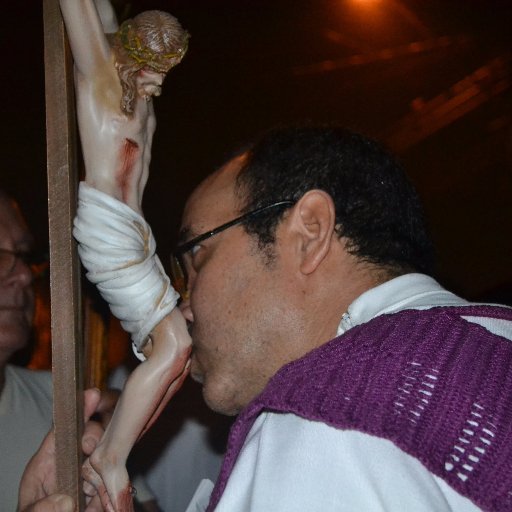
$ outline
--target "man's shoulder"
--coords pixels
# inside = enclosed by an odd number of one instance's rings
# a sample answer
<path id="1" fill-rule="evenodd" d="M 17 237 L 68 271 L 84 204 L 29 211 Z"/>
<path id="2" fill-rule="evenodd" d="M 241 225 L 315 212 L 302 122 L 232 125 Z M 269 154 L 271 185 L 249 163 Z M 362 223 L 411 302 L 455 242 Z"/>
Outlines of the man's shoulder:
<path id="1" fill-rule="evenodd" d="M 248 453 L 257 453 L 257 463 L 267 471 L 261 471 L 258 483 L 268 489 L 274 487 L 274 481 L 297 494 L 305 493 L 303 499 L 307 500 L 309 492 L 318 493 L 315 499 L 320 502 L 326 494 L 326 509 L 335 502 L 347 510 L 380 510 L 384 502 L 388 510 L 402 510 L 407 503 L 407 510 L 453 510 L 476 511 L 480 509 L 431 472 L 416 458 L 405 452 L 388 439 L 374 436 L 358 430 L 338 429 L 322 422 L 308 420 L 293 414 L 283 414 L 264 412 L 257 419 L 246 442 Z M 304 481 L 314 481 L 314 492 Z M 353 492 L 356 488 L 365 492 Z"/>
<path id="2" fill-rule="evenodd" d="M 397 333 L 404 332 L 410 333 L 408 338 L 416 332 L 427 329 L 434 335 L 435 329 L 429 329 L 428 326 L 441 325 L 446 329 L 437 329 L 437 337 L 443 337 L 447 335 L 450 328 L 458 333 L 460 329 L 457 325 L 470 323 L 484 328 L 488 335 L 498 335 L 512 340 L 512 307 L 498 304 L 465 303 L 461 304 L 437 305 L 414 307 L 407 307 L 398 311 L 381 314 L 367 321 L 356 326 L 334 340 L 348 339 L 352 337 L 359 338 L 366 335 L 371 336 L 376 332 L 388 337 L 390 327 Z M 421 333 L 419 342 L 425 343 Z M 496 325 L 501 327 L 494 329 Z"/>
<path id="3" fill-rule="evenodd" d="M 39 395 L 42 394 L 51 398 L 52 390 L 52 379 L 51 372 L 46 370 L 34 370 L 14 365 L 6 365 L 6 378 L 10 385 L 17 388 L 33 394 L 35 393 Z"/>
<path id="4" fill-rule="evenodd" d="M 51 383 L 51 371 L 47 370 L 32 369 L 22 366 L 11 364 L 6 364 L 6 370 L 7 372 L 17 376 L 21 379 L 26 380 L 26 379 L 31 380 L 47 381 Z"/>

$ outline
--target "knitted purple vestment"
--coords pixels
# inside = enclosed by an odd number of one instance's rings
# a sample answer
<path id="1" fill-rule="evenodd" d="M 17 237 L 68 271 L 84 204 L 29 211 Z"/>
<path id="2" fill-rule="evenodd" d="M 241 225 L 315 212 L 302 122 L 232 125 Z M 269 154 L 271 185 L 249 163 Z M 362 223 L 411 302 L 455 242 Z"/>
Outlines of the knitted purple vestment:
<path id="1" fill-rule="evenodd" d="M 426 310 L 408 310 L 390 315 L 383 315 L 352 329 L 284 367 L 271 379 L 263 392 L 242 411 L 232 428 L 226 455 L 207 510 L 213 511 L 221 496 L 245 439 L 257 416 L 263 411 L 290 413 L 340 429 L 356 430 L 391 441 L 402 450 L 419 460 L 430 472 L 441 478 L 460 494 L 467 497 L 485 511 L 512 511 L 512 342 L 462 318 L 466 316 L 488 317 L 494 319 L 512 320 L 512 308 L 490 306 L 463 306 L 459 307 L 437 307 Z"/>

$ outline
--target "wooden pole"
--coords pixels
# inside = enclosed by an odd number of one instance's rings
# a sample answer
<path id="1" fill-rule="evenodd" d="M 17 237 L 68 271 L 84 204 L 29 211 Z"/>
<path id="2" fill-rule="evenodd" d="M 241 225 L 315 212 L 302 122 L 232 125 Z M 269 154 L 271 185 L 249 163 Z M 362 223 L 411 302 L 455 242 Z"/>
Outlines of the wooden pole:
<path id="1" fill-rule="evenodd" d="M 95 387 L 101 390 L 105 390 L 107 386 L 107 353 L 108 321 L 106 316 L 97 306 L 94 299 L 97 298 L 97 293 L 93 296 L 85 294 L 84 303 L 84 342 L 85 346 L 84 351 L 84 379 L 86 388 Z"/>
<path id="2" fill-rule="evenodd" d="M 77 176 L 76 165 L 76 132 L 72 61 L 59 6 L 58 0 L 43 0 L 47 152 L 49 232 L 50 246 L 50 287 L 51 295 L 52 363 L 54 394 L 54 419 L 56 439 L 57 477 L 58 491 L 71 495 L 79 505 L 77 510 L 84 510 L 81 488 L 80 470 L 82 459 L 80 445 L 83 422 L 82 336 L 80 278 L 80 270 L 75 243 L 72 236 L 72 222 L 76 207 Z"/>

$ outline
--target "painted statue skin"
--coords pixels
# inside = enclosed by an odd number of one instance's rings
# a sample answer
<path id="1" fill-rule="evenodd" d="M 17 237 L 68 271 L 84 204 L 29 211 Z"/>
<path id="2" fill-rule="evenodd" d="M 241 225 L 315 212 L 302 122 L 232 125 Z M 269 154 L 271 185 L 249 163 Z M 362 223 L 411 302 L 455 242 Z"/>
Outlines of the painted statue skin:
<path id="1" fill-rule="evenodd" d="M 180 62 L 186 51 L 188 35 L 173 17 L 159 11 L 148 11 L 118 26 L 114 12 L 108 0 L 59 0 L 74 60 L 78 121 L 86 172 L 85 183 L 123 202 L 140 214 L 143 191 L 148 177 L 152 139 L 156 124 L 151 96 L 158 96 L 166 74 L 172 67 Z M 96 449 L 86 461 L 83 468 L 84 488 L 88 502 L 99 500 L 106 511 L 133 511 L 130 483 L 125 464 L 131 448 L 178 389 L 188 373 L 191 341 L 184 318 L 176 307 L 152 331 L 142 350 L 146 360 L 140 364 L 128 379 L 110 424 Z M 152 40 L 141 28 L 146 25 L 156 30 L 157 38 Z"/>

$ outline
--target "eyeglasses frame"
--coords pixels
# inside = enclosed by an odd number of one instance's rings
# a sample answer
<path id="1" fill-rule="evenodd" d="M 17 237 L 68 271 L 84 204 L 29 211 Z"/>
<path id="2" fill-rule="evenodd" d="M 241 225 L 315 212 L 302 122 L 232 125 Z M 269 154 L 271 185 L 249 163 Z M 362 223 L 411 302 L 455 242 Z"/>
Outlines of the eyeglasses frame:
<path id="1" fill-rule="evenodd" d="M 35 278 L 44 273 L 48 265 L 48 256 L 46 252 L 34 251 L 12 251 L 8 249 L 0 248 L 0 252 L 10 255 L 13 259 L 13 263 L 6 275 L 0 276 L 0 279 L 7 279 L 12 273 L 17 264 L 17 260 L 21 260 L 24 264 L 30 268 Z"/>
<path id="2" fill-rule="evenodd" d="M 171 255 L 171 273 L 176 275 L 175 263 L 177 263 L 180 269 L 180 273 L 185 276 L 183 265 L 181 258 L 184 254 L 188 252 L 197 244 L 211 237 L 224 231 L 229 228 L 243 223 L 252 217 L 262 213 L 270 209 L 280 206 L 292 206 L 297 201 L 289 200 L 282 200 L 277 202 L 269 204 L 246 213 L 211 230 L 201 234 L 186 242 L 177 246 Z M 176 281 L 181 281 L 181 279 L 174 276 Z M 186 283 L 182 284 L 186 289 Z M 182 296 L 185 294 L 179 291 Z"/>
<path id="3" fill-rule="evenodd" d="M 280 206 L 291 206 L 296 202 L 291 200 L 283 200 L 256 209 L 246 213 L 238 217 L 196 237 L 178 246 L 173 253 L 175 255 L 182 255 L 191 250 L 194 246 L 203 241 L 229 228 L 238 224 L 241 224 L 250 218 L 272 208 Z"/>

